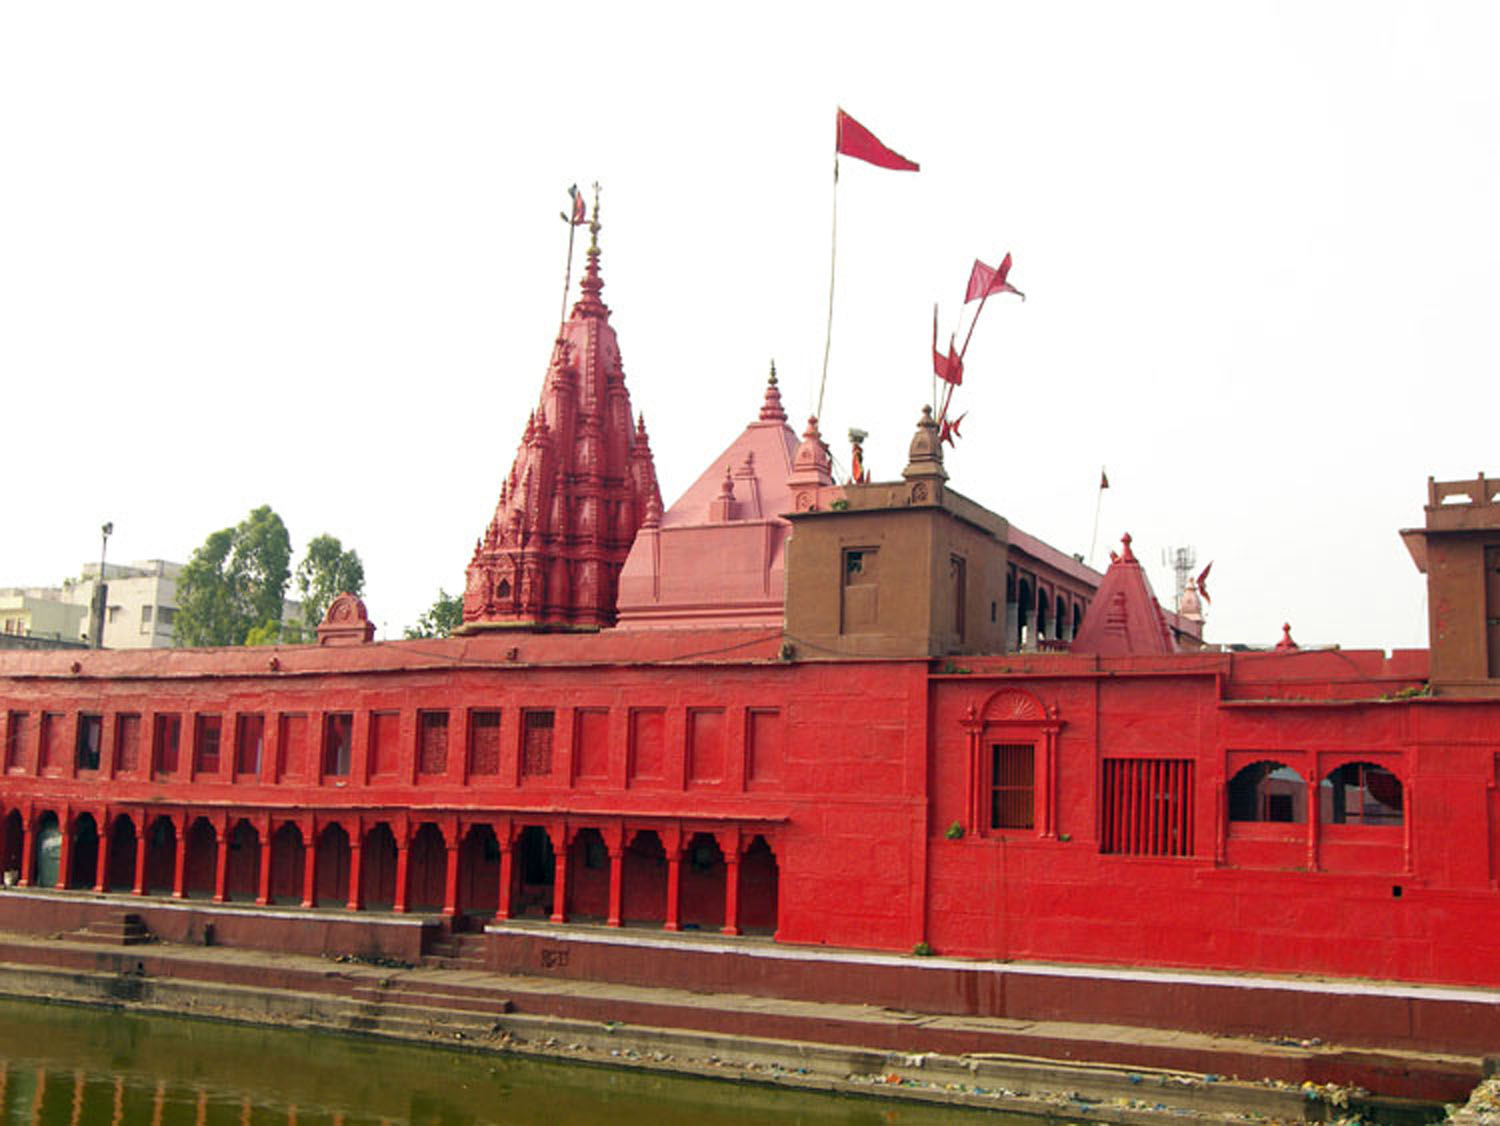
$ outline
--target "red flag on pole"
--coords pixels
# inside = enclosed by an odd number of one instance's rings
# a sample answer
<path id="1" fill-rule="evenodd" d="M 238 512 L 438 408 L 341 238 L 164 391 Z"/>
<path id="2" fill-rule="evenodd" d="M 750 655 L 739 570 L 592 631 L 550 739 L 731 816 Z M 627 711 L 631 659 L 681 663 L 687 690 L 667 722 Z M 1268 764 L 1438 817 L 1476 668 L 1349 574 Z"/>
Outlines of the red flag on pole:
<path id="1" fill-rule="evenodd" d="M 1197 578 L 1197 587 L 1200 594 L 1205 601 L 1212 601 L 1206 589 L 1206 580 L 1214 561 L 1210 561 Z"/>
<path id="2" fill-rule="evenodd" d="M 872 133 L 840 108 L 837 112 L 836 153 L 850 156 L 883 168 L 901 171 L 920 171 L 920 166 L 888 148 Z"/>
<path id="3" fill-rule="evenodd" d="M 998 269 L 991 268 L 977 258 L 972 269 L 965 300 L 966 304 L 996 292 L 1008 292 L 1016 294 L 1025 300 L 1025 295 L 1008 283 L 1007 279 L 1012 263 L 1011 255 L 1007 254 Z"/>
<path id="4" fill-rule="evenodd" d="M 1110 487 L 1107 475 L 1103 469 L 1101 469 L 1101 476 L 1099 488 L 1101 490 L 1107 489 Z"/>
<path id="5" fill-rule="evenodd" d="M 934 371 L 938 378 L 952 385 L 961 385 L 963 377 L 963 361 L 956 351 L 951 340 L 947 356 L 934 349 L 933 355 Z"/>
<path id="6" fill-rule="evenodd" d="M 572 225 L 577 226 L 584 224 L 586 217 L 586 207 L 584 197 L 575 184 L 568 189 L 572 202 L 571 215 L 564 213 L 561 217 Z"/>

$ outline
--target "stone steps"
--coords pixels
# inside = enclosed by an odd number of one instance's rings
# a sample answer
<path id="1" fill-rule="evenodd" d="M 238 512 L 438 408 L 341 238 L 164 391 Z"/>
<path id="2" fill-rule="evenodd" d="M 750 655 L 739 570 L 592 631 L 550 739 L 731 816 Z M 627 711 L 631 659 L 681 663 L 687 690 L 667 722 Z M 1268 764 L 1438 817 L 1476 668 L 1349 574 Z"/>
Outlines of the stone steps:
<path id="1" fill-rule="evenodd" d="M 486 940 L 483 934 L 453 933 L 433 941 L 422 958 L 422 965 L 426 967 L 453 970 L 483 971 L 486 967 Z"/>
<path id="2" fill-rule="evenodd" d="M 127 946 L 140 945 L 153 941 L 152 935 L 138 914 L 122 910 L 113 912 L 106 918 L 94 920 L 70 936 L 74 940 L 104 945 Z"/>

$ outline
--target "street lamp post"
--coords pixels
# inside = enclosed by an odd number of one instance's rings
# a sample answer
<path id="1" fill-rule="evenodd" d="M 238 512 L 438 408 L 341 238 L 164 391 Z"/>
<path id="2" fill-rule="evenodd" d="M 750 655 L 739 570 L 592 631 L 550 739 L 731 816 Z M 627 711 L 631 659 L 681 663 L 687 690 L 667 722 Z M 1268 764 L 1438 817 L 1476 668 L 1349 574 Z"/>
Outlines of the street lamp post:
<path id="1" fill-rule="evenodd" d="M 98 649 L 102 648 L 107 604 L 107 585 L 105 581 L 105 563 L 108 539 L 113 531 L 113 522 L 103 523 L 101 530 L 101 553 L 98 579 L 96 585 L 95 627 L 93 641 L 93 648 Z"/>

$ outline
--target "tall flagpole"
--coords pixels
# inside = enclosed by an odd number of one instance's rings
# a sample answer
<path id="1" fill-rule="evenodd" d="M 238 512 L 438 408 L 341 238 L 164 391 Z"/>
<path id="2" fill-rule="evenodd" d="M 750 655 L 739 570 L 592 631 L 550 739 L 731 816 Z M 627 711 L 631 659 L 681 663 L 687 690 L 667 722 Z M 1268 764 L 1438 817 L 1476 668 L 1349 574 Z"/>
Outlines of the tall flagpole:
<path id="1" fill-rule="evenodd" d="M 834 291 L 836 274 L 837 218 L 837 191 L 839 171 L 838 154 L 836 150 L 834 163 L 833 178 L 832 233 L 831 243 L 829 301 L 827 325 L 825 339 L 825 351 L 823 359 L 822 372 L 815 416 L 821 420 L 831 344 L 831 332 L 834 308 Z"/>
<path id="2" fill-rule="evenodd" d="M 567 259 L 559 322 L 560 326 L 566 322 L 567 316 L 567 305 L 571 281 L 571 265 L 574 258 L 574 242 L 577 224 L 575 220 L 577 203 L 577 188 L 575 184 L 570 191 L 570 198 L 573 202 L 574 210 L 572 214 L 560 214 L 568 225 L 569 233 Z"/>
<path id="3" fill-rule="evenodd" d="M 1092 568 L 1094 559 L 1096 547 L 1103 493 L 1106 487 L 1107 475 L 1105 469 L 1101 467 L 1100 485 L 1096 495 L 1096 507 L 1088 561 L 1088 565 Z"/>

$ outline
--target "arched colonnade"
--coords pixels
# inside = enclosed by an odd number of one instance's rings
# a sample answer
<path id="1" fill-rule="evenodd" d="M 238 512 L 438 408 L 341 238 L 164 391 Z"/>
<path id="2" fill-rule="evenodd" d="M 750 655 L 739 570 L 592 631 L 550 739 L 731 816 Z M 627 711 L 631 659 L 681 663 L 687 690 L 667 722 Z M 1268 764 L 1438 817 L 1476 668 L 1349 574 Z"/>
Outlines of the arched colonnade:
<path id="1" fill-rule="evenodd" d="M 517 814 L 478 816 L 289 811 L 284 812 L 113 807 L 9 809 L 0 816 L 0 866 L 17 885 L 266 905 L 440 913 L 456 917 L 543 917 L 559 923 L 577 919 L 613 926 L 655 923 L 668 930 L 713 929 L 727 934 L 775 931 L 780 900 L 773 828 L 759 824 L 703 825 L 667 818 L 590 820 Z"/>

